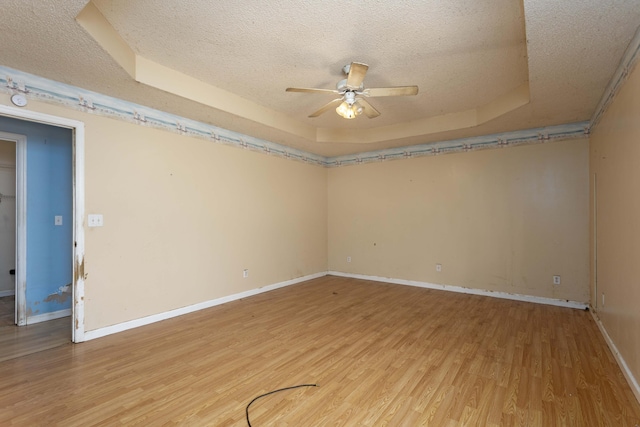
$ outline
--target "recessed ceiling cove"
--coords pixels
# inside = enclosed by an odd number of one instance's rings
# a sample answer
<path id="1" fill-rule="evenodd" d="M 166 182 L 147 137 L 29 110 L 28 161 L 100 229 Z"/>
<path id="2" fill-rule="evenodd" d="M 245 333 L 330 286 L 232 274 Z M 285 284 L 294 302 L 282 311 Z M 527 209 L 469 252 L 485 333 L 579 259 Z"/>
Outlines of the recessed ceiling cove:
<path id="1" fill-rule="evenodd" d="M 529 74 L 524 9 L 521 1 L 506 0 L 433 2 L 397 1 L 392 2 L 296 1 L 288 0 L 243 2 L 241 6 L 232 2 L 212 3 L 205 0 L 160 2 L 148 0 L 93 0 L 75 18 L 85 29 L 135 81 L 304 140 L 327 143 L 372 144 L 476 127 L 516 110 L 530 102 Z M 342 75 L 342 68 L 352 62 L 369 64 L 366 83 L 370 87 L 419 86 L 419 94 L 409 97 L 382 97 L 369 100 L 375 109 L 385 113 L 370 120 L 363 116 L 349 121 L 334 113 L 309 118 L 309 114 L 334 98 L 331 94 L 310 96 L 300 93 L 285 93 L 288 86 L 334 90 Z"/>
<path id="2" fill-rule="evenodd" d="M 203 0 L 76 0 L 39 1 L 5 0 L 2 7 L 9 19 L 0 20 L 0 66 L 16 70 L 234 132 L 322 156 L 333 157 L 585 122 L 593 116 L 639 27 L 640 11 L 637 0 L 337 0 L 247 0 L 240 3 Z M 285 92 L 285 88 L 334 88 L 344 76 L 342 67 L 355 61 L 369 66 L 364 83 L 368 88 L 418 85 L 418 95 L 367 99 L 381 116 L 346 120 L 331 111 L 314 118 L 307 117 L 335 96 Z"/>

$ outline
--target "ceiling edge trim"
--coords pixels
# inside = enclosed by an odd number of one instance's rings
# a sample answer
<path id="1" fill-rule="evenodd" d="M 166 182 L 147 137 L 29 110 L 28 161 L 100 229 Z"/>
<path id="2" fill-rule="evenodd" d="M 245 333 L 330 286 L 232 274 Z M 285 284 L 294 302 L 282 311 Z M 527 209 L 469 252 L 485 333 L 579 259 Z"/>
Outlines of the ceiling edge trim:
<path id="1" fill-rule="evenodd" d="M 631 73 L 637 65 L 640 59 L 640 26 L 638 26 L 634 35 L 621 59 L 619 64 L 603 94 L 601 99 L 595 110 L 591 119 L 591 125 L 592 129 L 596 127 L 604 113 L 617 95 L 621 87 Z"/>
<path id="2" fill-rule="evenodd" d="M 406 147 L 402 147 L 328 158 L 326 167 L 336 167 L 387 161 L 392 160 L 414 158 L 426 156 L 473 151 L 485 149 L 511 147 L 585 137 L 589 136 L 590 128 L 588 120 L 581 122 L 559 125 L 474 137 L 429 143 Z"/>
<path id="3" fill-rule="evenodd" d="M 323 156 L 231 131 L 218 127 L 80 88 L 58 82 L 0 65 L 0 92 L 9 94 L 22 93 L 28 98 L 37 101 L 59 105 L 82 112 L 117 119 L 142 126 L 159 129 L 265 154 L 325 167 L 334 167 L 468 151 L 492 148 L 501 148 L 588 136 L 590 127 L 588 121 L 453 140 L 428 143 L 406 147 L 402 147 L 334 157 Z"/>

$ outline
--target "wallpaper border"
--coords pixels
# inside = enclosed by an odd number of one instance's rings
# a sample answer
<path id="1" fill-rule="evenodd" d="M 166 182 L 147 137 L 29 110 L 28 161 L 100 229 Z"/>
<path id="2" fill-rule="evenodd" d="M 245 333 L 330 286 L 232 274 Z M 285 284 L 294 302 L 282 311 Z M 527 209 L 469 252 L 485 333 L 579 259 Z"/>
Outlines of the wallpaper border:
<path id="1" fill-rule="evenodd" d="M 141 125 L 208 140 L 219 143 L 283 158 L 326 167 L 335 167 L 460 152 L 492 148 L 501 148 L 526 144 L 531 144 L 587 136 L 590 131 L 590 125 L 588 121 L 467 138 L 435 142 L 333 157 L 326 157 L 224 129 L 219 127 L 87 90 L 6 67 L 0 65 L 0 91 L 9 94 L 22 93 L 29 99 L 60 105 L 83 112 L 114 118 Z"/>

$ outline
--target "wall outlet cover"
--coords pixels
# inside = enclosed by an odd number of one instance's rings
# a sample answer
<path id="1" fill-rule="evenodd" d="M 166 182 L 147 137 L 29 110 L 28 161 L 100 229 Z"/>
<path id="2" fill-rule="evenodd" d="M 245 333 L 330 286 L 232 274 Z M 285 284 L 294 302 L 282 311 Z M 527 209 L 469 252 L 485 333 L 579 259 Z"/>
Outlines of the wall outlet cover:
<path id="1" fill-rule="evenodd" d="M 89 214 L 88 217 L 88 226 L 91 227 L 100 227 L 104 225 L 103 222 L 103 215 L 101 214 Z"/>

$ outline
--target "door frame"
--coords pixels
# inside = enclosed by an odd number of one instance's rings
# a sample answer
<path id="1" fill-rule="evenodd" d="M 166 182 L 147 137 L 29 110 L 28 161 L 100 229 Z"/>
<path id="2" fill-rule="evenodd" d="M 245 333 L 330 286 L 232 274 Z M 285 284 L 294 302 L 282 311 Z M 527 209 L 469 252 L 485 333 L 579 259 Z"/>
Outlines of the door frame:
<path id="1" fill-rule="evenodd" d="M 85 139 L 84 122 L 4 105 L 0 105 L 0 115 L 24 121 L 34 122 L 59 127 L 67 128 L 72 130 L 72 162 L 73 236 L 73 258 L 72 293 L 73 297 L 72 308 L 72 342 L 83 342 L 85 330 L 84 325 L 84 282 L 85 278 L 84 265 L 85 248 L 84 243 L 84 218 L 85 214 L 84 187 L 84 149 Z M 24 240 L 18 249 L 25 252 L 20 256 L 17 252 L 16 256 L 25 263 L 23 267 L 18 264 L 16 274 L 21 272 L 26 276 L 24 266 L 26 266 L 26 137 L 22 154 L 22 159 L 18 158 L 18 144 L 16 148 L 16 168 L 23 166 L 17 174 L 16 180 L 21 179 L 24 195 L 17 190 L 18 204 L 24 203 Z M 26 291 L 26 277 L 24 278 L 24 288 Z M 23 162 L 19 167 L 18 162 Z"/>
<path id="2" fill-rule="evenodd" d="M 592 262 L 593 288 L 592 305 L 597 314 L 600 304 L 598 304 L 598 257 L 597 253 L 598 245 L 598 235 L 597 231 L 598 227 L 598 221 L 597 182 L 597 173 L 593 173 L 593 178 L 593 231 L 593 247 Z"/>
<path id="3" fill-rule="evenodd" d="M 27 325 L 26 312 L 26 221 L 27 216 L 26 207 L 26 147 L 27 139 L 25 135 L 11 133 L 0 131 L 0 139 L 15 142 L 16 146 L 16 157 L 15 161 L 16 181 L 16 203 L 15 258 L 15 267 L 16 271 L 15 278 L 15 323 L 19 326 L 23 326 Z"/>

